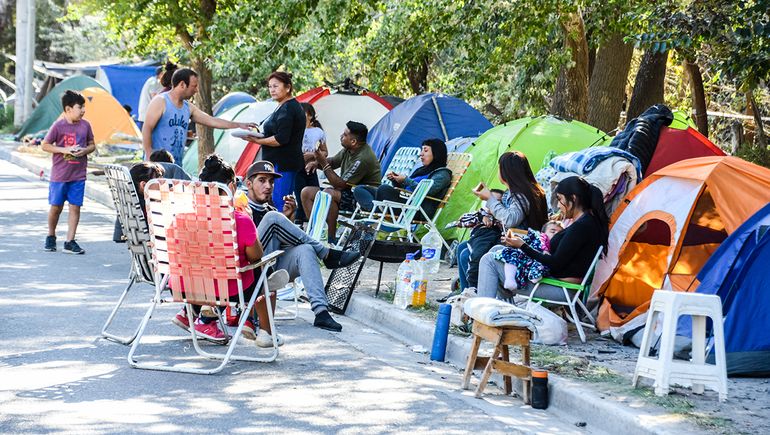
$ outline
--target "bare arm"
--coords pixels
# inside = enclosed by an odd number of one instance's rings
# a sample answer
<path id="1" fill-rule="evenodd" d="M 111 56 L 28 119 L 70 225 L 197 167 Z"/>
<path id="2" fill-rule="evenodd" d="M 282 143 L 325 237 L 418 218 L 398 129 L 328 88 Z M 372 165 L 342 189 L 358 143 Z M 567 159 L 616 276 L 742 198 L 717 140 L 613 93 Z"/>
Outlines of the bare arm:
<path id="1" fill-rule="evenodd" d="M 225 120 L 220 118 L 216 118 L 204 112 L 192 104 L 189 104 L 190 107 L 191 119 L 198 124 L 213 128 L 224 129 L 240 128 L 247 129 L 256 127 L 256 124 L 252 123 L 242 123 Z"/>
<path id="2" fill-rule="evenodd" d="M 41 149 L 46 152 L 54 154 L 58 153 L 62 154 L 66 154 L 73 155 L 70 149 L 71 147 L 60 147 L 50 143 L 44 140 L 41 145 Z"/>
<path id="3" fill-rule="evenodd" d="M 153 131 L 164 112 L 165 104 L 163 97 L 160 96 L 153 99 L 148 106 L 146 115 L 145 116 L 145 121 L 142 128 L 142 145 L 144 152 L 144 158 L 148 161 L 150 156 L 152 153 L 152 131 Z"/>
<path id="4" fill-rule="evenodd" d="M 319 149 L 315 153 L 316 162 L 322 169 L 327 178 L 327 180 L 333 187 L 337 189 L 342 190 L 349 188 L 347 182 L 341 178 L 338 174 L 334 172 L 333 167 L 327 159 L 325 155 Z"/>
<path id="5" fill-rule="evenodd" d="M 247 259 L 250 263 L 254 263 L 259 261 L 262 257 L 264 253 L 263 248 L 258 238 L 257 238 L 254 244 L 246 246 L 245 250 Z"/>

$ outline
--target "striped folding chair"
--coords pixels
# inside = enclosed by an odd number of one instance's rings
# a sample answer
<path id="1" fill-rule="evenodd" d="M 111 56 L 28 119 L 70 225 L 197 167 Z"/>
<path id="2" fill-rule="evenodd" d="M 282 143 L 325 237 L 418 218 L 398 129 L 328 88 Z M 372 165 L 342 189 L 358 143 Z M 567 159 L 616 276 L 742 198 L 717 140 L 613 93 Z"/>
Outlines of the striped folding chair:
<path id="1" fill-rule="evenodd" d="M 139 283 L 155 285 L 154 272 L 151 260 L 151 251 L 148 243 L 150 238 L 147 223 L 139 201 L 138 195 L 127 168 L 119 165 L 105 165 L 105 173 L 122 229 L 126 239 L 126 245 L 131 256 L 131 264 L 128 279 L 128 283 L 104 325 L 101 332 L 102 337 L 112 341 L 126 345 L 134 341 L 138 333 L 138 327 L 131 336 L 119 336 L 107 331 L 125 300 L 134 284 Z"/>
<path id="2" fill-rule="evenodd" d="M 222 184 L 160 179 L 147 182 L 145 192 L 153 263 L 155 267 L 155 295 L 141 325 L 127 357 L 130 366 L 136 368 L 210 375 L 221 371 L 230 359 L 243 361 L 264 362 L 274 361 L 279 354 L 266 277 L 268 267 L 274 265 L 282 251 L 277 251 L 262 258 L 261 262 L 243 267 L 238 267 L 238 247 L 232 195 L 228 188 Z M 225 353 L 206 352 L 200 347 L 195 328 L 189 328 L 194 348 L 199 355 L 211 359 L 221 360 L 220 364 L 212 368 L 187 367 L 140 362 L 134 357 L 149 321 L 158 304 L 163 302 L 160 292 L 170 283 L 173 301 L 185 303 L 190 326 L 194 324 L 192 304 L 210 306 L 239 308 L 242 313 L 250 313 L 258 295 L 261 291 L 268 305 L 268 321 L 273 334 L 272 353 L 267 357 L 257 356 L 235 355 L 233 351 L 248 316 L 241 316 L 235 333 Z M 245 301 L 241 273 L 258 267 L 262 269 L 250 300 Z M 228 284 L 231 279 L 237 281 L 238 293 L 235 302 L 228 297 Z"/>

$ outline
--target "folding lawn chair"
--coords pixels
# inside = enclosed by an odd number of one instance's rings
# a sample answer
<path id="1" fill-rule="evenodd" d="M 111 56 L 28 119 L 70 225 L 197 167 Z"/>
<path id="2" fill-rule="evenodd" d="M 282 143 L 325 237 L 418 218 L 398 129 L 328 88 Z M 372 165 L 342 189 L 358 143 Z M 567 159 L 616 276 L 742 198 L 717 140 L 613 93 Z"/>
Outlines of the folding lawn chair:
<path id="1" fill-rule="evenodd" d="M 277 337 L 266 278 L 268 267 L 274 265 L 282 251 L 278 251 L 266 256 L 258 263 L 243 267 L 238 266 L 237 236 L 231 191 L 223 184 L 160 179 L 147 182 L 145 192 L 155 275 L 155 296 L 139 328 L 139 333 L 130 350 L 127 358 L 130 365 L 135 368 L 202 374 L 210 374 L 220 372 L 231 359 L 243 361 L 264 362 L 274 361 L 278 355 Z M 250 313 L 260 290 L 265 297 L 268 308 L 268 322 L 273 333 L 273 352 L 267 357 L 236 355 L 232 354 L 248 316 L 241 316 L 236 330 L 225 354 L 204 351 L 200 346 L 194 327 L 189 328 L 195 350 L 200 355 L 206 358 L 222 360 L 215 368 L 199 368 L 162 365 L 139 362 L 134 357 L 149 321 L 158 304 L 164 301 L 160 295 L 168 282 L 171 286 L 173 301 L 185 303 L 189 324 L 194 325 L 192 304 L 223 307 L 229 306 L 240 309 L 241 313 Z M 244 300 L 241 273 L 258 267 L 262 268 L 254 292 L 248 301 Z M 238 288 L 237 301 L 229 300 L 228 290 L 228 280 L 236 280 Z"/>
<path id="2" fill-rule="evenodd" d="M 603 251 L 603 247 L 600 247 L 597 251 L 589 268 L 582 282 L 578 284 L 563 281 L 551 278 L 544 278 L 536 284 L 529 295 L 522 295 L 526 298 L 541 304 L 546 303 L 568 307 L 569 311 L 567 314 L 568 319 L 575 324 L 578 333 L 582 342 L 586 343 L 586 338 L 583 326 L 593 329 L 595 329 L 595 320 L 586 307 L 583 300 L 586 298 L 590 289 L 596 267 Z M 536 294 L 541 284 L 545 284 L 563 289 L 564 301 L 558 300 L 552 300 L 539 297 Z M 590 323 L 586 323 L 580 320 L 576 306 L 579 307 Z"/>
<path id="3" fill-rule="evenodd" d="M 138 327 L 132 335 L 123 337 L 107 332 L 118 311 L 123 304 L 132 286 L 137 283 L 145 283 L 155 286 L 154 272 L 151 261 L 151 251 L 148 243 L 150 238 L 147 223 L 141 208 L 138 195 L 127 168 L 119 165 L 105 165 L 105 173 L 122 229 L 126 239 L 126 245 L 131 255 L 131 263 L 129 275 L 129 281 L 103 327 L 101 333 L 104 338 L 126 345 L 132 343 L 139 331 Z"/>
<path id="4" fill-rule="evenodd" d="M 372 225 L 377 231 L 388 233 L 387 239 L 390 240 L 393 234 L 402 231 L 406 231 L 406 241 L 413 241 L 412 222 L 419 210 L 421 212 L 421 205 L 433 183 L 432 179 L 423 179 L 418 184 L 405 203 L 385 200 L 386 201 L 374 201 L 372 210 L 368 217 L 359 221 Z"/>

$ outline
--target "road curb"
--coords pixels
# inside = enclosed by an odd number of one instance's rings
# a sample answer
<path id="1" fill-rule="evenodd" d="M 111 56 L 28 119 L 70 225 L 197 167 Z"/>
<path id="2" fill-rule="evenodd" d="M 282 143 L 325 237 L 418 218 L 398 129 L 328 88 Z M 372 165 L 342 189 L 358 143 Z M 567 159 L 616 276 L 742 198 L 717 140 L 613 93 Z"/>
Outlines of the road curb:
<path id="1" fill-rule="evenodd" d="M 625 435 L 646 435 L 681 434 L 701 432 L 682 417 L 670 414 L 645 404 L 616 401 L 594 391 L 582 383 L 551 374 L 549 374 L 549 411 L 562 415 L 567 415 L 572 421 L 586 423 L 586 429 L 589 433 L 592 427 L 611 433 L 621 432 Z M 351 299 L 346 316 L 409 345 L 419 345 L 429 350 L 432 346 L 433 324 L 383 301 L 364 294 L 355 293 Z M 446 362 L 460 369 L 464 368 L 470 348 L 470 339 L 456 336 L 450 334 L 447 346 Z M 500 382 L 493 377 L 493 382 Z"/>

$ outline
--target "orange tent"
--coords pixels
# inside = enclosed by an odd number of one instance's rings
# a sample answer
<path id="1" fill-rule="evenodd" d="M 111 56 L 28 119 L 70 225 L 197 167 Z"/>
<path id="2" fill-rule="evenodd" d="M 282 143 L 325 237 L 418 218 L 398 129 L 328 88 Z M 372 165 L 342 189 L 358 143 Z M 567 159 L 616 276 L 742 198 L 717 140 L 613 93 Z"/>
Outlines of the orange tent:
<path id="1" fill-rule="evenodd" d="M 603 331 L 621 327 L 647 310 L 654 290 L 664 288 L 685 291 L 694 291 L 697 273 L 723 240 L 758 210 L 770 202 L 770 170 L 734 157 L 701 157 L 678 162 L 659 170 L 634 188 L 612 217 L 607 256 L 598 264 L 591 291 L 592 297 L 603 297 L 597 321 L 598 327 Z"/>
<path id="2" fill-rule="evenodd" d="M 104 89 L 92 87 L 81 90 L 81 93 L 86 100 L 84 119 L 90 123 L 94 134 L 95 143 L 109 142 L 113 134 L 117 133 L 121 133 L 138 138 L 142 137 L 140 132 L 130 115 L 114 97 Z"/>

